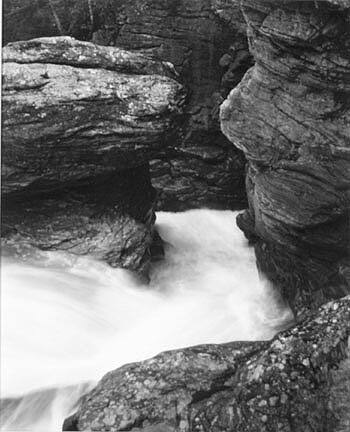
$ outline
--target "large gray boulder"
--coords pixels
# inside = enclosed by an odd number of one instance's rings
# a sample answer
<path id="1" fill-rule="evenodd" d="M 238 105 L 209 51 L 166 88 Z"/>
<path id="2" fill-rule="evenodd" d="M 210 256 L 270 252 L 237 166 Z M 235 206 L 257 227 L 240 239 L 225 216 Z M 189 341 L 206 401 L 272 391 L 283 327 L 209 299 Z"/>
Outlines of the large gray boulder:
<path id="1" fill-rule="evenodd" d="M 101 431 L 188 432 L 220 432 L 224 431 L 247 432 L 332 432 L 336 425 L 346 424 L 349 418 L 347 411 L 340 405 L 345 395 L 343 385 L 350 382 L 348 364 L 348 338 L 350 334 L 350 297 L 339 300 L 335 301 L 306 316 L 300 323 L 282 332 L 269 342 L 232 343 L 219 345 L 207 345 L 166 352 L 143 362 L 126 365 L 107 374 L 91 392 L 84 396 L 76 414 L 66 420 L 63 430 Z M 342 399 L 334 399 L 337 394 L 342 395 Z"/>
<path id="2" fill-rule="evenodd" d="M 20 254 L 23 247 L 38 247 L 45 250 L 62 250 L 81 255 L 87 254 L 106 261 L 113 266 L 125 267 L 146 275 L 151 255 L 150 250 L 155 234 L 153 230 L 156 195 L 150 181 L 148 161 L 166 147 L 181 114 L 185 95 L 182 85 L 176 81 L 172 66 L 122 49 L 100 46 L 66 37 L 44 38 L 9 44 L 3 49 L 2 142 L 2 195 L 3 199 L 2 234 L 6 245 L 13 246 Z"/>
<path id="3" fill-rule="evenodd" d="M 66 182 L 112 172 L 143 164 L 167 145 L 167 133 L 171 133 L 172 121 L 181 110 L 184 94 L 180 84 L 165 74 L 170 72 L 165 65 L 117 48 L 106 48 L 64 37 L 39 39 L 9 44 L 3 51 L 2 135 L 3 139 L 2 155 L 3 167 L 2 185 L 4 192 L 12 192 L 34 184 L 45 188 L 49 183 L 56 186 Z"/>

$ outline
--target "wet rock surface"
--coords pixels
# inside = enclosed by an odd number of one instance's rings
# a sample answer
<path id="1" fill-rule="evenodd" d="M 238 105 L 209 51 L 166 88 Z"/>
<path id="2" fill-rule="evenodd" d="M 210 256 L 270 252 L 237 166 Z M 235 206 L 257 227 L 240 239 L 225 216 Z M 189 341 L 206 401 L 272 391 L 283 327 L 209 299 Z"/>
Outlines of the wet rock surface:
<path id="1" fill-rule="evenodd" d="M 155 219 L 154 208 L 156 193 L 151 185 L 148 165 L 121 172 L 89 178 L 48 192 L 30 192 L 6 194 L 2 200 L 2 228 L 3 246 L 10 248 L 21 257 L 25 247 L 35 247 L 47 251 L 60 250 L 79 255 L 88 255 L 105 261 L 114 267 L 123 267 L 137 272 L 146 277 L 152 256 L 153 239 L 156 234 L 152 231 Z"/>
<path id="2" fill-rule="evenodd" d="M 175 79 L 172 66 L 121 49 L 99 46 L 65 37 L 37 39 L 8 45 L 3 50 L 2 146 L 3 236 L 6 244 L 35 246 L 45 250 L 63 250 L 82 255 L 88 254 L 104 260 L 114 266 L 120 266 L 146 274 L 151 256 L 154 223 L 155 193 L 150 181 L 148 160 L 165 146 L 181 113 L 185 94 L 183 88 Z"/>
<path id="3" fill-rule="evenodd" d="M 350 334 L 350 297 L 331 302 L 304 317 L 301 322 L 280 333 L 271 342 L 255 342 L 200 346 L 162 353 L 150 360 L 125 366 L 107 374 L 92 392 L 84 396 L 77 413 L 66 421 L 64 429 L 106 431 L 136 430 L 149 431 L 224 431 L 228 430 L 257 432 L 266 431 L 280 431 L 307 432 L 316 431 L 329 432 L 346 421 L 347 413 L 340 403 L 335 407 L 331 402 L 335 393 L 340 391 L 341 382 L 339 375 L 342 371 L 348 375 L 348 338 Z M 339 377 L 334 381 L 335 373 Z"/>
<path id="4" fill-rule="evenodd" d="M 350 15 L 349 5 L 344 2 L 278 2 L 243 0 L 242 9 L 247 22 L 250 49 L 256 61 L 255 66 L 249 70 L 240 84 L 230 94 L 221 109 L 222 130 L 231 141 L 244 152 L 249 162 L 246 185 L 250 209 L 238 218 L 239 225 L 256 245 L 259 266 L 280 289 L 296 310 L 316 306 L 331 298 L 340 297 L 349 291 L 349 243 L 350 173 L 349 169 L 350 117 L 349 103 L 350 93 L 349 31 Z"/>

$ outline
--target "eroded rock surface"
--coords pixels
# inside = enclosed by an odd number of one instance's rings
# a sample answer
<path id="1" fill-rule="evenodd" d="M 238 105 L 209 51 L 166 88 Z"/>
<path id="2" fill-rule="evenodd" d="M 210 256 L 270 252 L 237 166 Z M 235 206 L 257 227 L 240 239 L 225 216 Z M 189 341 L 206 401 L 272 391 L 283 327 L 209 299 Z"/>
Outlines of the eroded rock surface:
<path id="1" fill-rule="evenodd" d="M 188 432 L 193 431 L 218 432 L 233 430 L 237 432 L 287 431 L 300 432 L 331 431 L 347 415 L 331 403 L 334 392 L 339 391 L 334 379 L 333 369 L 343 364 L 348 355 L 348 338 L 350 334 L 350 296 L 341 300 L 332 302 L 309 314 L 298 324 L 279 334 L 270 342 L 231 343 L 220 345 L 208 345 L 167 352 L 143 362 L 127 365 L 107 374 L 93 391 L 84 397 L 77 413 L 66 421 L 64 430 L 120 431 L 127 430 Z"/>
<path id="2" fill-rule="evenodd" d="M 189 90 L 184 118 L 176 136 L 167 141 L 171 149 L 166 149 L 156 157 L 151 165 L 152 181 L 158 192 L 158 208 L 177 210 L 205 206 L 220 208 L 241 208 L 246 205 L 244 186 L 244 169 L 245 161 L 242 153 L 231 145 L 220 129 L 218 118 L 219 105 L 227 94 L 240 80 L 252 61 L 247 45 L 246 26 L 237 1 L 225 0 L 128 0 L 92 2 L 93 10 L 93 21 L 88 11 L 87 2 L 67 2 L 55 1 L 56 10 L 65 33 L 80 39 L 89 40 L 101 45 L 122 47 L 132 51 L 136 57 L 140 53 L 152 56 L 156 59 L 174 64 L 180 80 Z M 13 39 L 27 38 L 28 34 L 57 35 L 57 28 L 47 5 L 29 5 L 28 20 L 23 28 L 14 28 L 18 13 L 10 0 L 5 1 L 5 20 L 6 34 Z M 48 17 L 46 26 L 36 28 L 34 20 L 44 15 Z M 105 63 L 106 57 L 99 54 L 99 60 Z"/>
<path id="3" fill-rule="evenodd" d="M 240 11 L 238 2 L 219 2 L 208 0 L 186 0 L 161 2 L 152 0 L 119 2 L 118 22 L 104 21 L 100 29 L 96 30 L 93 37 L 99 43 L 116 45 L 143 52 L 150 52 L 155 58 L 173 63 L 182 81 L 189 89 L 188 103 L 185 110 L 186 117 L 173 150 L 151 164 L 152 182 L 159 193 L 158 206 L 163 209 L 179 210 L 196 207 L 207 206 L 221 208 L 241 208 L 245 203 L 245 196 L 243 184 L 244 160 L 242 154 L 231 146 L 220 130 L 218 118 L 219 105 L 230 89 L 238 83 L 251 62 L 247 44 L 243 18 Z M 231 21 L 226 17 L 231 10 Z M 105 17 L 115 17 L 110 12 Z"/>
<path id="4" fill-rule="evenodd" d="M 27 247 L 37 247 L 42 250 L 59 250 L 81 255 L 88 255 L 105 261 L 114 267 L 127 268 L 147 277 L 151 256 L 151 250 L 154 236 L 153 227 L 155 219 L 154 208 L 156 193 L 150 182 L 149 167 L 147 165 L 120 172 L 98 176 L 63 186 L 60 190 L 55 189 L 48 192 L 30 192 L 26 190 L 20 193 L 6 194 L 2 200 L 2 228 L 3 246 L 8 247 L 20 257 Z"/>
<path id="5" fill-rule="evenodd" d="M 249 70 L 240 84 L 230 94 L 221 109 L 222 130 L 235 145 L 244 151 L 249 163 L 246 184 L 250 209 L 238 218 L 238 224 L 255 244 L 260 267 L 280 288 L 296 309 L 318 305 L 326 300 L 344 295 L 350 288 L 349 278 L 350 138 L 350 59 L 350 5 L 346 2 L 313 2 L 265 1 L 243 0 L 242 7 L 247 22 L 251 51 L 256 61 L 255 66 Z"/>
<path id="6" fill-rule="evenodd" d="M 12 192 L 31 185 L 47 187 L 48 183 L 58 184 L 141 165 L 167 145 L 166 135 L 171 133 L 172 121 L 181 110 L 184 95 L 181 85 L 171 78 L 154 73 L 166 69 L 163 64 L 151 61 L 115 48 L 98 47 L 94 44 L 78 42 L 71 38 L 45 38 L 23 42 L 14 43 L 5 47 L 3 57 L 2 134 L 3 140 L 2 157 L 3 169 L 2 184 L 4 192 Z"/>
<path id="7" fill-rule="evenodd" d="M 2 144 L 3 237 L 6 243 L 19 246 L 28 245 L 47 250 L 64 250 L 79 254 L 88 254 L 104 260 L 114 266 L 120 266 L 146 274 L 150 258 L 154 221 L 155 193 L 150 181 L 148 161 L 166 147 L 181 113 L 185 95 L 183 88 L 176 80 L 172 66 L 122 49 L 100 46 L 66 37 L 37 39 L 8 45 L 3 49 Z"/>

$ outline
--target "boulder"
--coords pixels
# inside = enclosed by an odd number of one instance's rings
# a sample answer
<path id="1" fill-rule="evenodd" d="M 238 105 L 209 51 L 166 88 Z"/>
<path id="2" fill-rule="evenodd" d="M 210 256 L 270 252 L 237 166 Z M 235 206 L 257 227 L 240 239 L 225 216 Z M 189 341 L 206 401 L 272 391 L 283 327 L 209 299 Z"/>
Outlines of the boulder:
<path id="1" fill-rule="evenodd" d="M 155 217 L 154 208 L 156 193 L 151 185 L 148 164 L 121 172 L 98 176 L 63 186 L 59 189 L 42 192 L 36 191 L 5 194 L 2 200 L 2 246 L 19 257 L 24 256 L 34 247 L 46 251 L 63 251 L 79 255 L 88 255 L 105 261 L 112 266 L 125 268 L 136 272 L 146 278 L 152 257 L 153 238 L 156 235 L 153 228 Z"/>
<path id="2" fill-rule="evenodd" d="M 3 50 L 2 139 L 2 161 L 3 165 L 2 180 L 3 191 L 7 193 L 31 186 L 44 189 L 55 187 L 67 182 L 109 173 L 144 164 L 167 145 L 166 135 L 171 133 L 174 120 L 181 111 L 184 95 L 182 87 L 177 81 L 159 73 L 167 67 L 163 64 L 116 48 L 99 47 L 91 43 L 82 43 L 66 37 L 38 39 L 10 44 Z"/>
<path id="3" fill-rule="evenodd" d="M 55 2 L 55 9 L 64 33 L 105 46 L 108 51 L 112 45 L 131 50 L 134 55 L 144 54 L 160 61 L 171 62 L 175 67 L 181 81 L 189 90 L 184 116 L 176 135 L 166 141 L 170 148 L 162 147 L 162 152 L 157 154 L 151 165 L 152 183 L 158 192 L 157 207 L 163 210 L 179 210 L 207 206 L 217 208 L 243 208 L 246 204 L 244 185 L 244 172 L 245 160 L 242 152 L 232 146 L 220 129 L 218 116 L 219 106 L 231 88 L 238 84 L 246 70 L 253 62 L 248 50 L 245 22 L 239 7 L 239 1 L 223 0 L 121 0 L 117 1 L 101 0 L 92 3 L 92 16 L 85 1 L 68 2 L 60 0 Z M 59 33 L 56 22 L 48 5 L 43 3 L 37 4 L 23 0 L 22 13 L 26 18 L 25 23 L 21 24 L 20 15 L 13 0 L 5 0 L 4 5 L 4 24 L 6 41 L 33 37 L 39 35 L 51 36 Z M 103 65 L 106 61 L 106 54 L 96 56 Z M 41 22 L 42 17 L 46 18 L 44 26 Z"/>
<path id="4" fill-rule="evenodd" d="M 37 247 L 44 250 L 62 250 L 81 255 L 87 254 L 106 261 L 113 266 L 124 267 L 146 275 L 151 257 L 152 242 L 156 235 L 153 230 L 156 195 L 150 181 L 148 161 L 166 147 L 180 117 L 185 96 L 184 88 L 176 81 L 172 66 L 122 49 L 100 46 L 66 37 L 44 38 L 9 44 L 3 50 L 2 147 L 2 191 L 3 211 L 2 218 L 4 243 L 21 253 L 24 247 Z M 161 247 L 157 246 L 158 257 Z"/>
<path id="5" fill-rule="evenodd" d="M 344 422 L 349 417 L 339 404 L 331 405 L 335 394 L 342 390 L 340 376 L 349 376 L 348 361 L 348 338 L 350 334 L 350 296 L 341 300 L 332 302 L 305 316 L 302 321 L 277 335 L 271 342 L 236 342 L 219 345 L 207 345 L 166 352 L 143 362 L 126 365 L 107 374 L 91 392 L 84 396 L 76 413 L 66 421 L 64 429 L 91 431 L 128 431 L 219 432 L 227 430 L 257 432 L 318 432 L 331 431 L 340 421 Z M 334 370 L 339 366 L 341 371 Z"/>
<path id="6" fill-rule="evenodd" d="M 343 2 L 304 2 L 243 0 L 242 7 L 247 22 L 251 51 L 257 63 L 246 74 L 241 83 L 233 90 L 221 107 L 221 129 L 235 146 L 243 150 L 249 162 L 246 181 L 249 209 L 237 219 L 240 226 L 255 244 L 259 266 L 280 289 L 296 310 L 319 305 L 328 299 L 339 297 L 350 291 L 349 266 L 350 232 L 349 228 L 350 188 L 350 111 L 348 102 L 350 97 L 350 62 L 347 54 L 350 48 L 350 5 L 344 7 Z"/>

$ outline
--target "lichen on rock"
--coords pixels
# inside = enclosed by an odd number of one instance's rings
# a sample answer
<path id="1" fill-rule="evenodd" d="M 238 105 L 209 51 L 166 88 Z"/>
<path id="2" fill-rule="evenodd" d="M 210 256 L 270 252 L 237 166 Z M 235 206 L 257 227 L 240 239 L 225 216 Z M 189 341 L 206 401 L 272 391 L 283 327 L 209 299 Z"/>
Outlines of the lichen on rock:
<path id="1" fill-rule="evenodd" d="M 100 431 L 139 431 L 167 430 L 175 432 L 215 432 L 233 430 L 237 432 L 287 431 L 292 432 L 331 431 L 339 419 L 340 410 L 335 408 L 330 402 L 339 388 L 333 381 L 333 370 L 348 357 L 348 339 L 350 335 L 350 297 L 323 305 L 319 310 L 305 316 L 299 323 L 280 333 L 271 341 L 207 345 L 166 352 L 143 362 L 126 365 L 107 374 L 91 392 L 84 396 L 76 413 L 66 421 L 64 429 Z"/>

